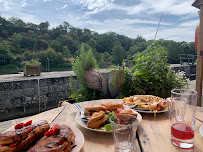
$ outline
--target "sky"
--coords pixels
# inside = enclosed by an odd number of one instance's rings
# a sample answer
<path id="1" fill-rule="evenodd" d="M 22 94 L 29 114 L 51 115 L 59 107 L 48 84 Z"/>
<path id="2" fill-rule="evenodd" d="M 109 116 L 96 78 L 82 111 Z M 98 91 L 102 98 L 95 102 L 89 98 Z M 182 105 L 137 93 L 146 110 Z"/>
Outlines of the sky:
<path id="1" fill-rule="evenodd" d="M 113 32 L 133 38 L 141 36 L 147 40 L 154 39 L 160 19 L 161 17 L 161 22 L 157 33 L 156 40 L 161 39 L 179 41 L 194 42 L 195 31 L 196 27 L 199 23 L 199 18 L 198 9 L 190 5 L 195 1 L 193 0 L 0 0 L 0 16 L 8 19 L 11 17 L 15 17 L 21 19 L 26 23 L 30 22 L 36 24 L 48 21 L 50 25 L 50 28 L 56 27 L 60 25 L 65 21 L 74 27 L 83 29 L 86 28 L 101 34 L 107 32 Z"/>

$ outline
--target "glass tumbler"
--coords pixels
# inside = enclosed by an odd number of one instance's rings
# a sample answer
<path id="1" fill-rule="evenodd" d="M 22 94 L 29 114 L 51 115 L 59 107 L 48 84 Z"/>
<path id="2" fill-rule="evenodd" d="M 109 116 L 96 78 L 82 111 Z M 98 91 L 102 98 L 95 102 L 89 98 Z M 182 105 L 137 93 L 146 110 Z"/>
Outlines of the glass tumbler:
<path id="1" fill-rule="evenodd" d="M 131 115 L 123 114 L 117 115 L 118 118 L 114 117 L 116 116 L 111 116 L 109 120 L 110 120 L 112 129 L 113 139 L 114 137 L 114 142 L 116 149 L 120 152 L 129 152 L 133 150 L 135 143 L 136 132 L 137 128 L 138 122 L 137 118 Z"/>
<path id="2" fill-rule="evenodd" d="M 194 138 L 195 126 L 196 114 L 197 96 L 197 92 L 193 90 L 185 89 L 175 89 L 171 91 L 171 98 L 167 98 L 169 112 L 169 116 L 171 125 L 171 142 L 176 146 L 182 148 L 192 148 L 194 144 Z"/>

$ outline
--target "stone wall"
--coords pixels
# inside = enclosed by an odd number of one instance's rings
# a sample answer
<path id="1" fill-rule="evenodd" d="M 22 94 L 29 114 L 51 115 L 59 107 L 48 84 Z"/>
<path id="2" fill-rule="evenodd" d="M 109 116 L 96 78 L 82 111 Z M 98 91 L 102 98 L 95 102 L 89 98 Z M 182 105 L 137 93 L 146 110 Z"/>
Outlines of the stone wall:
<path id="1" fill-rule="evenodd" d="M 32 79 L 26 80 L 26 77 L 25 80 L 14 81 L 0 82 L 0 121 L 2 121 L 17 118 L 26 116 L 39 113 L 40 112 L 53 108 L 57 107 L 59 101 L 67 100 L 71 93 L 69 86 L 69 82 L 70 76 L 65 76 L 67 77 L 41 78 L 37 77 Z M 75 76 L 73 76 L 74 79 L 76 83 L 76 86 L 78 86 L 78 83 Z"/>

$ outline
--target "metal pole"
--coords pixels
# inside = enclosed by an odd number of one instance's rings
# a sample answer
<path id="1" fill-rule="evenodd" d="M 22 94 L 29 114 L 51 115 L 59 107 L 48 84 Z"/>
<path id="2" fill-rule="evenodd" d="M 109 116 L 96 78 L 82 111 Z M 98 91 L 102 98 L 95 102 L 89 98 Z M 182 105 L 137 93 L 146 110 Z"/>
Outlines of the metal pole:
<path id="1" fill-rule="evenodd" d="M 157 30 L 155 36 L 154 40 L 155 40 L 157 35 L 160 24 L 163 14 L 163 12 L 160 18 L 160 19 Z"/>

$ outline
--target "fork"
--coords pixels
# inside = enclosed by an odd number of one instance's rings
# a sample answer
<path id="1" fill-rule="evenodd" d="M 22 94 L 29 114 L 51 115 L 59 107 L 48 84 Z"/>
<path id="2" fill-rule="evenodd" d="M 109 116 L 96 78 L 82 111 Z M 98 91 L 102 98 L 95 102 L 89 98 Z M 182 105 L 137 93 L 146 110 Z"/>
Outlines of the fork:
<path id="1" fill-rule="evenodd" d="M 81 119 L 85 120 L 83 121 L 87 121 L 92 117 L 90 116 L 86 116 L 84 110 L 76 103 L 72 104 L 76 107 L 75 108 L 79 110 L 81 115 L 80 114 Z"/>

